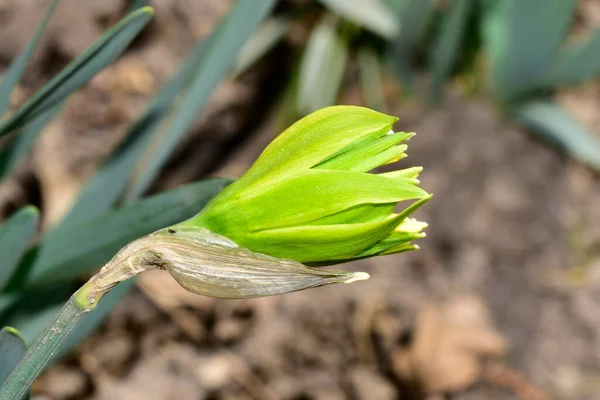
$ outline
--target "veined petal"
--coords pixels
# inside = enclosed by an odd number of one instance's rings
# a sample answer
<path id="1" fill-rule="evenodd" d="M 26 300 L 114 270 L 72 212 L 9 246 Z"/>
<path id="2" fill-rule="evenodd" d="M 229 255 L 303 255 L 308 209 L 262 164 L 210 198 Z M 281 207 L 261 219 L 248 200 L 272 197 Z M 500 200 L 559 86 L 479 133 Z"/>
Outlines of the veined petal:
<path id="1" fill-rule="evenodd" d="M 318 164 L 314 168 L 334 170 L 345 170 L 363 172 L 369 171 L 379 165 L 369 168 L 360 167 L 359 165 L 365 161 L 370 159 L 402 142 L 412 137 L 415 133 L 407 133 L 403 132 L 395 133 L 390 131 L 386 134 L 380 134 L 377 136 L 370 135 L 348 146 L 337 154 Z M 407 146 L 403 146 L 401 152 L 405 150 Z"/>
<path id="2" fill-rule="evenodd" d="M 423 238 L 426 236 L 424 232 L 394 232 L 368 249 L 354 256 L 353 259 L 364 258 L 382 254 L 390 254 L 395 253 L 394 249 L 398 249 L 403 248 L 408 245 L 412 245 L 411 241 L 416 239 Z"/>
<path id="3" fill-rule="evenodd" d="M 353 106 L 332 106 L 317 111 L 296 122 L 271 142 L 254 164 L 243 176 L 223 191 L 214 201 L 220 201 L 241 195 L 260 191 L 274 182 L 278 182 L 296 174 L 301 170 L 311 168 L 347 146 L 366 136 L 378 133 L 384 134 L 389 131 L 396 118 L 366 108 Z"/>
<path id="4" fill-rule="evenodd" d="M 401 145 L 397 146 L 394 146 L 381 152 L 377 154 L 372 157 L 362 160 L 356 163 L 355 166 L 350 169 L 350 171 L 354 171 L 363 172 L 370 171 L 380 166 L 390 163 L 398 161 L 406 156 L 405 151 L 407 147 L 406 145 Z"/>
<path id="5" fill-rule="evenodd" d="M 361 204 L 386 204 L 428 197 L 428 193 L 404 178 L 391 179 L 371 174 L 342 171 L 317 170 L 309 169 L 266 190 L 210 208 L 193 219 L 188 224 L 200 224 L 211 230 L 220 232 L 235 240 L 232 232 L 240 229 L 249 231 L 270 229 L 303 224 L 328 216 Z"/>
<path id="6" fill-rule="evenodd" d="M 423 168 L 419 166 L 415 167 L 412 167 L 404 169 L 387 172 L 383 173 L 379 173 L 378 175 L 393 179 L 398 178 L 417 179 Z M 417 181 L 417 185 L 419 183 L 418 179 Z"/>
<path id="7" fill-rule="evenodd" d="M 277 257 L 293 259 L 302 262 L 315 262 L 332 261 L 349 258 L 367 249 L 387 236 L 402 219 L 402 215 L 393 215 L 383 220 L 364 223 L 329 225 L 308 225 L 268 230 L 251 233 L 235 241 L 242 246 L 251 248 L 259 252 L 269 254 Z"/>
<path id="8" fill-rule="evenodd" d="M 381 220 L 391 215 L 396 207 L 397 203 L 385 203 L 381 204 L 362 204 L 316 220 L 305 223 L 308 225 L 322 225 L 331 224 L 329 225 L 359 223 Z"/>

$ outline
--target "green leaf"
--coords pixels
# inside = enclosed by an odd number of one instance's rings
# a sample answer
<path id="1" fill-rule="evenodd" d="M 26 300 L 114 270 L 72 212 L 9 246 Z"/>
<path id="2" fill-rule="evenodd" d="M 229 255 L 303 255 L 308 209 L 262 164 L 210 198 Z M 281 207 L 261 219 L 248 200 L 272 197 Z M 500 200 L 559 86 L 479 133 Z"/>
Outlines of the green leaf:
<path id="1" fill-rule="evenodd" d="M 20 134 L 10 138 L 8 142 L 0 152 L 0 179 L 13 171 L 18 165 L 20 161 L 24 158 L 34 145 L 41 132 L 60 111 L 64 105 L 64 102 L 50 108 L 27 125 Z"/>
<path id="2" fill-rule="evenodd" d="M 521 124 L 549 140 L 565 151 L 571 156 L 595 169 L 600 171 L 600 142 L 560 107 L 550 102 L 538 101 L 534 101 L 523 105 L 516 109 L 514 116 Z"/>
<path id="3" fill-rule="evenodd" d="M 287 18 L 275 17 L 269 19 L 263 24 L 243 47 L 237 59 L 233 74 L 238 75 L 244 72 L 265 55 L 285 38 L 291 24 Z"/>
<path id="4" fill-rule="evenodd" d="M 78 197 L 74 205 L 60 223 L 52 229 L 57 230 L 70 226 L 77 225 L 104 213 L 116 203 L 131 178 L 137 163 L 149 145 L 152 135 L 158 127 L 162 118 L 169 109 L 176 96 L 193 72 L 192 67 L 202 56 L 202 43 L 198 43 L 177 72 L 161 89 L 154 100 L 141 117 L 129 130 L 124 141 L 118 147 L 99 170 L 87 182 Z"/>
<path id="5" fill-rule="evenodd" d="M 385 101 L 383 93 L 382 85 L 381 66 L 378 54 L 372 46 L 362 46 L 358 48 L 357 55 L 360 74 L 360 79 L 363 97 L 367 106 L 378 111 L 385 111 Z"/>
<path id="6" fill-rule="evenodd" d="M 574 43 L 570 43 L 561 48 L 553 60 L 548 71 L 541 80 L 541 84 L 550 87 L 573 85 L 578 84 L 586 80 L 591 79 L 600 74 L 600 29 L 595 29 L 585 40 L 580 40 Z"/>
<path id="7" fill-rule="evenodd" d="M 42 35 L 53 12 L 60 0 L 53 0 L 48 7 L 45 14 L 36 31 L 27 46 L 14 61 L 9 69 L 5 74 L 0 84 L 0 120 L 8 108 L 11 94 L 18 83 L 27 67 L 29 61 Z"/>
<path id="8" fill-rule="evenodd" d="M 449 78 L 453 72 L 453 68 L 457 65 L 461 50 L 461 44 L 465 35 L 469 14 L 473 5 L 473 0 L 454 0 L 451 4 L 449 10 L 443 15 L 442 20 L 429 56 L 429 62 L 431 74 L 430 99 L 434 102 L 438 102 L 442 96 L 444 84 Z"/>
<path id="9" fill-rule="evenodd" d="M 385 38 L 390 39 L 396 36 L 400 29 L 398 22 L 387 7 L 378 0 L 319 0 L 333 12 L 360 26 L 365 28 Z"/>
<path id="10" fill-rule="evenodd" d="M 151 8 L 146 7 L 133 12 L 114 26 L 81 55 L 68 65 L 56 76 L 40 90 L 36 93 L 18 110 L 0 124 L 0 136 L 4 135 L 25 125 L 49 109 L 62 101 L 74 91 L 79 88 L 101 70 L 117 58 L 150 20 L 153 12 Z"/>
<path id="11" fill-rule="evenodd" d="M 305 115 L 322 108 L 335 104 L 341 87 L 348 56 L 348 42 L 333 19 L 325 18 L 313 29 L 303 54 L 300 66 L 297 99 L 298 115 Z"/>
<path id="12" fill-rule="evenodd" d="M 0 332 L 0 386 L 2 386 L 17 365 L 26 353 L 27 347 L 24 340 L 18 331 L 11 327 L 4 327 Z"/>
<path id="13" fill-rule="evenodd" d="M 539 0 L 499 0 L 486 7 L 483 25 L 483 39 L 490 69 L 491 88 L 496 99 L 504 103 L 512 101 L 525 95 L 533 89 L 540 76 L 545 72 L 561 42 L 564 38 L 571 22 L 576 0 L 546 0 L 541 7 Z"/>
<path id="14" fill-rule="evenodd" d="M 90 272 L 106 263 L 118 250 L 131 241 L 153 231 L 189 218 L 202 209 L 205 204 L 229 182 L 225 180 L 215 179 L 195 183 L 148 198 L 126 206 L 118 210 L 109 212 L 85 223 L 56 231 L 49 232 L 43 239 L 39 247 L 34 249 L 27 254 L 15 277 L 9 284 L 7 291 L 22 290 L 23 287 L 43 286 L 58 281 L 69 281 L 85 273 Z"/>
<path id="15" fill-rule="evenodd" d="M 2 263 L 0 267 L 0 291 L 4 288 L 16 269 L 36 230 L 39 217 L 39 211 L 33 206 L 23 207 L 0 226 L 0 254 L 2 257 Z"/>
<path id="16" fill-rule="evenodd" d="M 226 75 L 234 65 L 238 53 L 246 41 L 253 33 L 275 4 L 275 0 L 263 0 L 259 2 L 252 0 L 239 0 L 205 43 L 202 56 L 193 68 L 195 72 L 185 84 L 187 90 L 175 102 L 165 121 L 153 137 L 152 145 L 145 153 L 141 161 L 138 165 L 133 180 L 125 195 L 127 202 L 138 198 L 146 191 L 168 159 L 171 153 L 204 106 L 213 90 Z"/>

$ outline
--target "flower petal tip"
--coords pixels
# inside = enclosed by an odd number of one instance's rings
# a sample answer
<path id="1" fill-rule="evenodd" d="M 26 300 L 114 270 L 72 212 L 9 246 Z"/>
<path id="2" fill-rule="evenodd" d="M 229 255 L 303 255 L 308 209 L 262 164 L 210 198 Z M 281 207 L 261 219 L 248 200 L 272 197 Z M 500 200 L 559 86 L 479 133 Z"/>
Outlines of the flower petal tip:
<path id="1" fill-rule="evenodd" d="M 350 275 L 343 283 L 351 283 L 359 281 L 366 280 L 370 278 L 369 274 L 365 272 L 355 272 Z"/>

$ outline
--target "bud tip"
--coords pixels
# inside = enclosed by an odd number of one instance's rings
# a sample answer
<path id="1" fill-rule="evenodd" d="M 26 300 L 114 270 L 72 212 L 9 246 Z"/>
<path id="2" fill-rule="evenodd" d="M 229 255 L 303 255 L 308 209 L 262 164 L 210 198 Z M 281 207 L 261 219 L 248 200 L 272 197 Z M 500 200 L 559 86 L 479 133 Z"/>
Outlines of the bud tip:
<path id="1" fill-rule="evenodd" d="M 348 279 L 347 279 L 342 283 L 352 283 L 358 281 L 366 280 L 370 278 L 369 274 L 365 272 L 355 272 L 350 275 Z"/>

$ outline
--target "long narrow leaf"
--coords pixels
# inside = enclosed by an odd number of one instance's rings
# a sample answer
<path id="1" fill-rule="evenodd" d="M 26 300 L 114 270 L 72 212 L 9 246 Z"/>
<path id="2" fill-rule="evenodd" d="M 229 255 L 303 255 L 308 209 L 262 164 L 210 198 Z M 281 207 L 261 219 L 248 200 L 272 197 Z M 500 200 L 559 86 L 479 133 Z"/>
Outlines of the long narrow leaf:
<path id="1" fill-rule="evenodd" d="M 115 25 L 81 55 L 68 65 L 46 85 L 29 99 L 24 105 L 0 125 L 0 136 L 4 135 L 23 126 L 63 100 L 75 90 L 84 84 L 96 74 L 119 56 L 149 21 L 153 12 L 151 8 L 145 7 L 132 13 Z"/>
<path id="2" fill-rule="evenodd" d="M 207 40 L 204 46 L 202 58 L 193 68 L 196 72 L 186 83 L 187 90 L 175 102 L 166 119 L 152 139 L 152 144 L 138 165 L 131 185 L 126 193 L 127 201 L 135 200 L 143 194 L 154 180 L 178 143 L 204 106 L 213 90 L 226 75 L 234 65 L 237 55 L 246 41 L 257 28 L 275 4 L 275 0 L 238 0 L 233 8 Z"/>
<path id="3" fill-rule="evenodd" d="M 5 327 L 0 330 L 0 386 L 2 386 L 13 370 L 25 354 L 27 349 L 24 340 L 16 329 L 9 327 Z"/>
<path id="4" fill-rule="evenodd" d="M 521 124 L 549 140 L 565 151 L 571 156 L 597 170 L 600 171 L 600 142 L 582 127 L 567 113 L 560 107 L 554 103 L 541 101 L 537 101 L 528 103 L 518 108 L 515 113 L 515 117 Z"/>
<path id="5" fill-rule="evenodd" d="M 443 18 L 432 49 L 429 62 L 431 70 L 431 85 L 430 98 L 434 103 L 441 99 L 444 84 L 450 76 L 459 59 L 461 44 L 466 32 L 466 24 L 473 4 L 473 0 L 453 0 L 449 9 Z"/>
<path id="6" fill-rule="evenodd" d="M 555 52 L 564 38 L 571 21 L 575 5 L 575 0 L 544 0 L 543 5 L 537 0 L 498 0 L 484 8 L 486 9 L 483 25 L 483 37 L 490 70 L 491 86 L 493 93 L 498 100 L 505 103 L 524 95 L 534 86 L 538 79 L 546 70 Z"/>
<path id="7" fill-rule="evenodd" d="M 578 84 L 586 80 L 591 79 L 600 74 L 600 29 L 596 29 L 584 40 L 568 44 L 561 49 L 553 60 L 548 71 L 541 80 L 541 84 L 550 87 L 573 85 Z"/>
<path id="8" fill-rule="evenodd" d="M 348 44 L 334 20 L 326 18 L 317 25 L 312 32 L 301 60 L 297 93 L 297 114 L 306 115 L 318 109 L 335 104 L 341 87 L 348 56 Z"/>
<path id="9" fill-rule="evenodd" d="M 9 284 L 7 291 L 22 290 L 23 287 L 37 287 L 60 281 L 69 281 L 86 272 L 90 272 L 106 263 L 118 250 L 131 241 L 153 231 L 189 218 L 202 209 L 205 204 L 229 182 L 225 180 L 216 179 L 199 182 L 145 199 L 98 217 L 83 224 L 47 233 L 40 245 L 26 254 L 24 261 Z"/>
<path id="10" fill-rule="evenodd" d="M 77 225 L 105 213 L 117 201 L 130 180 L 136 165 L 146 149 L 153 134 L 160 124 L 161 120 L 168 110 L 176 96 L 193 72 L 192 66 L 199 61 L 202 56 L 202 43 L 198 43 L 175 75 L 162 87 L 152 103 L 137 122 L 131 127 L 124 140 L 99 170 L 90 179 L 83 188 L 74 205 L 63 219 L 53 230 L 59 230 L 71 226 Z"/>
<path id="11" fill-rule="evenodd" d="M 39 212 L 34 206 L 29 206 L 23 208 L 6 221 L 0 228 L 0 255 L 2 255 L 2 261 L 0 264 L 0 291 L 4 288 L 16 269 L 36 230 L 39 217 Z"/>
<path id="12" fill-rule="evenodd" d="M 42 131 L 49 123 L 62 109 L 64 101 L 50 108 L 39 116 L 26 126 L 20 134 L 10 138 L 8 142 L 0 152 L 0 179 L 12 172 L 31 149 L 34 145 L 39 135 Z"/>
<path id="13" fill-rule="evenodd" d="M 386 5 L 381 3 L 380 0 L 319 0 L 328 8 L 335 13 L 385 38 L 390 39 L 396 36 L 400 29 L 399 23 L 394 17 Z"/>
<path id="14" fill-rule="evenodd" d="M 0 119 L 6 111 L 9 104 L 11 94 L 21 78 L 32 56 L 52 14 L 60 0 L 53 0 L 48 7 L 44 16 L 27 46 L 14 61 L 0 83 Z"/>

